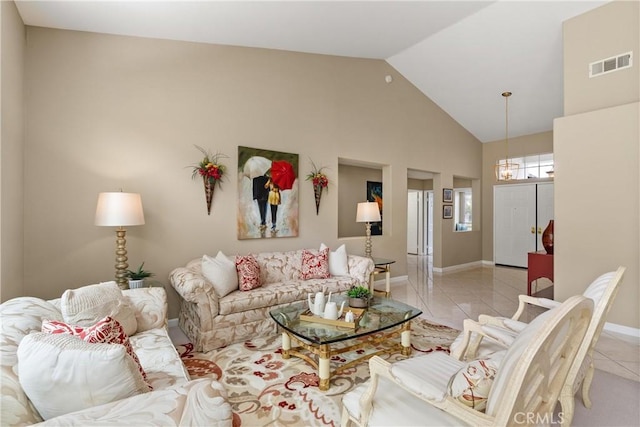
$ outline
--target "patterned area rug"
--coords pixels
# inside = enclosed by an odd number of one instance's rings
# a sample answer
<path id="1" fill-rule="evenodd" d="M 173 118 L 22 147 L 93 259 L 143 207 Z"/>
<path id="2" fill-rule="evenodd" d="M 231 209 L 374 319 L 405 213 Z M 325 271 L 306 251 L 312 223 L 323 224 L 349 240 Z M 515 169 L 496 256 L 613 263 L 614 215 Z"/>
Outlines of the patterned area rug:
<path id="1" fill-rule="evenodd" d="M 234 413 L 234 427 L 248 427 L 274 425 L 283 426 L 340 426 L 341 396 L 369 378 L 368 364 L 363 362 L 332 377 L 329 391 L 322 392 L 318 387 L 319 379 L 314 368 L 303 360 L 294 357 L 284 360 L 280 353 L 281 337 L 280 334 L 265 338 L 257 338 L 206 353 L 193 352 L 193 345 L 189 343 L 176 346 L 192 378 L 210 376 L 218 379 L 226 388 Z M 444 326 L 432 324 L 422 319 L 412 321 L 412 357 L 436 351 L 448 352 L 449 345 L 460 332 Z M 362 351 L 354 351 L 332 357 L 332 369 L 362 355 Z M 399 353 L 381 356 L 390 362 L 407 358 Z"/>

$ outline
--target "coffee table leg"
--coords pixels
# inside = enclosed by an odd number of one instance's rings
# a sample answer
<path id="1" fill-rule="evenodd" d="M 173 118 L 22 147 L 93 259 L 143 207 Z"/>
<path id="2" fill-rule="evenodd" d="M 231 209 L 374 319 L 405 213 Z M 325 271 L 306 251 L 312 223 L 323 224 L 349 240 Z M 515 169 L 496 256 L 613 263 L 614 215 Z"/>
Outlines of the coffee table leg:
<path id="1" fill-rule="evenodd" d="M 411 349 L 410 326 L 410 322 L 406 322 L 403 326 L 401 334 L 402 355 L 409 356 L 411 353 Z"/>
<path id="2" fill-rule="evenodd" d="M 329 358 L 330 356 L 329 345 L 321 345 L 320 350 L 318 368 L 318 373 L 320 380 L 319 384 L 319 388 L 321 391 L 325 391 L 329 389 L 330 379 L 330 362 Z"/>
<path id="3" fill-rule="evenodd" d="M 282 335 L 282 358 L 285 359 L 289 359 L 290 357 L 289 351 L 291 348 L 291 339 L 289 335 L 285 332 L 283 332 Z"/>

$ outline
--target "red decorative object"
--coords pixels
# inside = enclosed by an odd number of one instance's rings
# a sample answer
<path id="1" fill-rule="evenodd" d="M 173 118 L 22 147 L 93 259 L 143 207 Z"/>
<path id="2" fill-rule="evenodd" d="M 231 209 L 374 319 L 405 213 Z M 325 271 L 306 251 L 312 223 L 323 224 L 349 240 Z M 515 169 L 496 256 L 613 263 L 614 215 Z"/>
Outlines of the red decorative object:
<path id="1" fill-rule="evenodd" d="M 545 229 L 542 235 L 542 242 L 543 246 L 548 254 L 554 254 L 554 220 L 550 220 L 548 225 Z"/>
<path id="2" fill-rule="evenodd" d="M 302 277 L 304 280 L 315 279 L 325 279 L 330 277 L 328 257 L 329 257 L 329 248 L 326 248 L 317 252 L 304 249 L 302 256 Z"/>
<path id="3" fill-rule="evenodd" d="M 245 256 L 236 256 L 235 263 L 238 274 L 239 282 L 239 289 L 242 291 L 249 291 L 261 286 L 260 277 L 260 268 L 257 261 L 253 255 L 247 255 Z"/>
<path id="4" fill-rule="evenodd" d="M 529 252 L 528 255 L 527 289 L 527 295 L 532 296 L 532 283 L 536 280 L 542 278 L 546 278 L 553 282 L 554 280 L 554 255 L 546 253 L 545 251 L 540 251 L 536 252 Z"/>
<path id="5" fill-rule="evenodd" d="M 289 162 L 281 160 L 277 160 L 272 162 L 271 169 L 271 176 L 272 182 L 278 186 L 280 190 L 289 190 L 293 188 L 293 184 L 296 178 L 296 175 L 293 166 Z"/>

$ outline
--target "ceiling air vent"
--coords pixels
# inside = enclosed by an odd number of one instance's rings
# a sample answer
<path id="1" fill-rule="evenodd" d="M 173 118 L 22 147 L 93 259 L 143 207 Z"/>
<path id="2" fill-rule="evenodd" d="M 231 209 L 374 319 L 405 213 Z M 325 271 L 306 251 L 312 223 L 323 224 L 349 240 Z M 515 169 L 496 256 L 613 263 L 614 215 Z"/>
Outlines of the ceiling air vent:
<path id="1" fill-rule="evenodd" d="M 632 52 L 627 52 L 619 55 L 594 62 L 589 64 L 589 76 L 590 78 L 615 71 L 632 67 Z"/>

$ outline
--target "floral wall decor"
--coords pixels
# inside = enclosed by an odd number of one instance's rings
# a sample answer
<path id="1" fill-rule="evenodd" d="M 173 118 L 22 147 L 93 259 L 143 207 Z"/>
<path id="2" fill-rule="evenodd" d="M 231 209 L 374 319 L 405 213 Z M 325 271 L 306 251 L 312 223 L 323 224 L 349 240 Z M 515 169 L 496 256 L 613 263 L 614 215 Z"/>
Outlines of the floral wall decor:
<path id="1" fill-rule="evenodd" d="M 238 146 L 238 239 L 293 237 L 298 237 L 298 154 Z"/>
<path id="2" fill-rule="evenodd" d="M 203 159 L 198 163 L 192 166 L 193 170 L 192 175 L 192 179 L 196 179 L 201 176 L 204 184 L 207 209 L 207 214 L 210 215 L 212 199 L 216 183 L 221 186 L 220 182 L 224 175 L 226 168 L 227 167 L 220 162 L 220 158 L 224 158 L 228 157 L 220 153 L 213 155 L 208 151 L 201 147 L 196 145 L 195 147 L 204 155 Z"/>
<path id="3" fill-rule="evenodd" d="M 326 188 L 328 189 L 328 178 L 323 171 L 324 167 L 317 168 L 313 161 L 310 160 L 312 167 L 312 171 L 306 177 L 306 181 L 311 181 L 313 186 L 315 199 L 316 209 L 316 214 L 319 215 L 319 208 L 322 192 Z"/>

